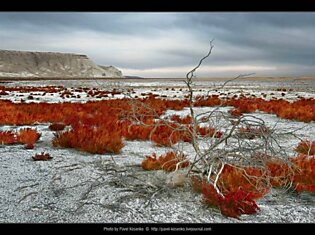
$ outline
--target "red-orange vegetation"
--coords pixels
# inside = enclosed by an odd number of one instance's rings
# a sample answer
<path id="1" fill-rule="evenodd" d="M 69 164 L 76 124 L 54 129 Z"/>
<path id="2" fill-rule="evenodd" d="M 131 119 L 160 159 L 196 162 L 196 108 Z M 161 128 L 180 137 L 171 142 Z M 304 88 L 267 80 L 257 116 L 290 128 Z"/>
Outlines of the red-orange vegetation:
<path id="1" fill-rule="evenodd" d="M 250 98 L 240 97 L 239 99 L 235 99 L 235 98 L 227 100 L 222 105 L 228 105 L 233 106 L 238 109 L 241 113 L 248 112 L 253 112 L 257 110 L 263 111 L 268 113 L 272 113 L 276 114 L 280 118 L 291 119 L 306 122 L 315 121 L 315 99 L 310 98 L 308 99 L 302 98 L 296 101 L 292 102 L 287 101 L 282 99 L 275 99 L 267 101 L 261 98 Z"/>
<path id="2" fill-rule="evenodd" d="M 270 188 L 267 181 L 263 170 L 259 168 L 251 167 L 238 167 L 231 165 L 225 165 L 221 174 L 218 181 L 218 186 L 222 192 L 226 193 L 233 192 L 237 191 L 238 188 L 241 188 L 247 192 L 251 193 L 253 198 L 257 199 L 260 198 L 269 192 Z"/>
<path id="3" fill-rule="evenodd" d="M 40 138 L 41 134 L 37 132 L 37 130 L 29 128 L 23 128 L 25 129 L 21 129 L 17 135 L 17 140 L 19 143 L 26 144 L 26 145 L 28 148 L 32 148 L 31 146 L 35 144 L 38 139 Z"/>
<path id="4" fill-rule="evenodd" d="M 209 107 L 222 105 L 222 100 L 217 96 L 219 95 L 213 95 L 208 97 L 198 96 L 196 97 L 196 101 L 194 102 L 194 106 L 197 107 L 202 107 L 207 106 Z"/>
<path id="5" fill-rule="evenodd" d="M 51 160 L 52 158 L 49 153 L 42 152 L 39 154 L 34 154 L 36 155 L 31 158 L 35 161 L 44 161 Z"/>
<path id="6" fill-rule="evenodd" d="M 185 168 L 189 166 L 190 164 L 190 163 L 187 158 L 184 154 L 180 154 L 173 152 L 169 152 L 165 155 L 160 156 L 159 161 L 161 165 L 161 168 L 165 171 L 173 171 L 177 169 L 175 168 Z"/>
<path id="7" fill-rule="evenodd" d="M 218 194 L 213 185 L 208 183 L 204 182 L 202 188 L 203 202 L 211 206 L 219 208 L 222 214 L 229 217 L 233 217 L 238 219 L 243 214 L 256 214 L 259 208 L 254 200 L 255 196 L 251 193 L 243 190 L 242 188 L 239 188 L 235 191 L 229 192 L 222 196 L 222 195 Z"/>
<path id="8" fill-rule="evenodd" d="M 144 170 L 159 170 L 161 169 L 161 165 L 159 161 L 158 162 L 158 158 L 154 152 L 152 155 L 153 156 L 145 156 L 147 157 L 143 160 L 141 165 Z"/>
<path id="9" fill-rule="evenodd" d="M 238 117 L 242 115 L 241 111 L 239 109 L 235 108 L 236 109 L 232 109 L 228 111 L 233 117 Z"/>
<path id="10" fill-rule="evenodd" d="M 297 151 L 299 153 L 310 155 L 315 155 L 315 141 L 311 141 L 306 140 L 302 141 L 301 141 L 295 149 L 295 151 Z"/>
<path id="11" fill-rule="evenodd" d="M 293 173 L 289 166 L 285 161 L 279 159 L 277 160 L 270 160 L 266 161 L 266 168 L 270 177 L 270 182 L 273 187 L 283 187 L 289 184 L 293 179 Z"/>
<path id="12" fill-rule="evenodd" d="M 58 146 L 66 148 L 73 148 L 91 153 L 98 154 L 102 154 L 107 152 L 114 153 L 119 153 L 121 149 L 124 145 L 122 141 L 121 131 L 120 131 L 117 118 L 113 115 L 107 114 L 99 115 L 101 114 L 90 115 L 92 114 L 81 113 L 78 117 L 74 117 L 71 123 L 72 127 L 72 130 L 66 132 L 60 133 L 61 132 L 56 133 L 53 142 L 53 146 Z"/>
<path id="13" fill-rule="evenodd" d="M 119 132 L 111 131 L 111 129 L 106 128 L 94 128 L 82 127 L 78 127 L 74 129 L 63 133 L 56 133 L 53 142 L 53 146 L 58 146 L 66 148 L 73 148 L 95 154 L 102 154 L 107 152 L 112 153 L 119 153 L 124 145 L 121 138 Z"/>
<path id="14" fill-rule="evenodd" d="M 223 136 L 223 132 L 219 131 L 214 128 L 210 127 L 202 127 L 198 126 L 197 128 L 197 132 L 200 136 L 207 137 L 221 138 Z"/>
<path id="15" fill-rule="evenodd" d="M 174 123 L 170 123 L 166 124 L 162 122 L 158 122 L 155 128 L 154 127 L 154 131 L 151 136 L 151 140 L 157 144 L 159 146 L 165 146 L 169 147 L 174 144 L 175 144 L 181 140 L 181 134 L 178 129 L 180 127 L 179 125 Z"/>
<path id="16" fill-rule="evenodd" d="M 65 130 L 63 129 L 67 126 L 63 123 L 52 123 L 49 127 L 50 130 L 55 131 L 60 131 Z"/>
<path id="17" fill-rule="evenodd" d="M 194 191 L 198 193 L 202 193 L 202 190 L 203 184 L 205 180 L 205 179 L 197 175 L 192 175 L 191 178 L 191 185 Z"/>
<path id="18" fill-rule="evenodd" d="M 9 95 L 9 93 L 3 90 L 0 90 L 0 94 L 1 96 L 5 95 Z"/>
<path id="19" fill-rule="evenodd" d="M 181 124 L 185 124 L 187 125 L 192 123 L 192 117 L 188 115 L 186 117 L 182 118 L 178 115 L 173 114 L 175 115 L 170 116 L 170 120 L 171 120 L 177 123 Z"/>
<path id="20" fill-rule="evenodd" d="M 144 125 L 133 124 L 132 122 L 127 120 L 122 120 L 124 121 L 120 121 L 119 124 L 121 131 L 121 135 L 127 139 L 128 140 L 149 140 L 150 134 L 154 128 L 153 123 L 154 125 L 154 121 L 150 120 L 145 121 Z"/>
<path id="21" fill-rule="evenodd" d="M 240 214 L 255 214 L 259 208 L 254 200 L 259 199 L 269 192 L 270 188 L 262 169 L 251 167 L 238 167 L 231 165 L 225 165 L 221 173 L 217 182 L 217 187 L 221 194 L 219 194 L 212 184 L 208 183 L 206 179 L 199 176 L 192 176 L 192 185 L 194 190 L 203 194 L 203 202 L 210 206 L 219 208 L 222 214 L 231 217 L 239 218 Z"/>
<path id="22" fill-rule="evenodd" d="M 315 156 L 310 156 L 303 154 L 301 154 L 296 157 L 290 159 L 293 164 L 294 164 L 295 168 L 294 167 L 295 172 L 294 173 L 293 182 L 295 186 L 296 191 L 300 192 L 301 191 L 306 191 L 310 192 L 315 193 Z"/>
<path id="23" fill-rule="evenodd" d="M 34 87 L 34 86 L 16 87 L 10 87 L 0 86 L 0 90 L 7 91 L 16 91 L 20 93 L 24 93 L 39 92 L 56 93 L 61 91 L 65 89 L 63 86 L 55 86 L 51 85 L 53 86 Z"/>
<path id="24" fill-rule="evenodd" d="M 155 153 L 151 156 L 146 156 L 142 163 L 142 168 L 146 170 L 159 170 L 161 169 L 165 171 L 173 171 L 177 169 L 189 167 L 190 163 L 186 156 L 180 153 L 170 152 L 168 152 L 164 155 L 160 155 L 162 156 L 157 157 Z"/>
<path id="25" fill-rule="evenodd" d="M 13 144 L 17 143 L 17 138 L 15 132 L 11 131 L 0 131 L 0 144 Z"/>

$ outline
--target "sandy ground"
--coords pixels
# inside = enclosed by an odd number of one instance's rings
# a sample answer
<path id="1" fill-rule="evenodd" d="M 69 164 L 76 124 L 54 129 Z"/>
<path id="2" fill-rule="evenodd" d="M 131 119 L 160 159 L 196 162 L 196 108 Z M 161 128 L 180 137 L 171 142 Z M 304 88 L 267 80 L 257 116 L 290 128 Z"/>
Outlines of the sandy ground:
<path id="1" fill-rule="evenodd" d="M 8 146 L 0 145 L 0 223 L 90 223 L 94 222 L 101 223 L 237 223 L 314 223 L 315 213 L 315 196 L 306 193 L 298 194 L 273 189 L 268 195 L 257 202 L 261 210 L 256 215 L 244 215 L 238 220 L 221 215 L 219 211 L 207 207 L 201 203 L 201 195 L 194 193 L 188 184 L 181 188 L 170 188 L 165 183 L 169 175 L 161 171 L 148 172 L 141 170 L 140 164 L 144 157 L 154 152 L 158 154 L 164 153 L 169 149 L 156 147 L 152 143 L 145 141 L 125 141 L 125 145 L 120 155 L 93 155 L 69 149 L 53 148 L 51 144 L 53 134 L 48 128 L 49 123 L 34 126 L 42 135 L 34 150 L 26 150 L 20 145 Z M 287 98 L 293 100 L 302 94 L 309 97 L 314 97 L 314 85 L 313 81 L 307 84 L 296 82 L 263 83 L 259 82 L 252 84 L 242 82 L 234 83 L 225 88 L 223 92 L 259 94 L 266 92 L 269 98 L 276 96 L 280 97 L 280 92 L 275 92 L 278 87 L 292 87 L 296 90 L 287 93 Z M 110 83 L 71 81 L 59 81 L 67 87 L 78 86 L 99 86 L 107 88 L 116 87 L 132 87 L 139 93 L 146 91 L 154 91 L 162 94 L 183 96 L 185 92 L 178 89 L 184 85 L 170 81 L 161 82 L 153 81 L 135 81 L 126 80 L 119 83 L 115 82 Z M 315 124 L 280 120 L 274 115 L 255 113 L 271 124 L 277 122 L 281 129 L 303 128 L 297 133 L 303 138 L 315 138 Z M 23 82 L 19 81 L 6 84 L 11 86 L 59 84 L 58 82 L 44 81 Z M 53 159 L 45 162 L 31 160 L 33 155 L 44 151 L 50 153 Z M 212 81 L 196 81 L 198 89 L 206 89 L 217 84 Z M 290 149 L 299 142 L 294 139 L 285 139 L 281 141 Z M 58 97 L 43 97 L 39 93 L 37 97 L 46 101 L 59 102 Z M 18 102 L 21 97 L 13 93 L 6 97 Z M 5 130 L 23 128 L 14 126 L 2 126 L 0 129 Z M 184 150 L 190 153 L 192 147 L 187 145 Z M 175 91 L 164 90 L 168 87 L 176 87 Z M 185 114 L 185 110 L 178 113 Z M 36 99 L 32 102 L 41 102 Z"/>

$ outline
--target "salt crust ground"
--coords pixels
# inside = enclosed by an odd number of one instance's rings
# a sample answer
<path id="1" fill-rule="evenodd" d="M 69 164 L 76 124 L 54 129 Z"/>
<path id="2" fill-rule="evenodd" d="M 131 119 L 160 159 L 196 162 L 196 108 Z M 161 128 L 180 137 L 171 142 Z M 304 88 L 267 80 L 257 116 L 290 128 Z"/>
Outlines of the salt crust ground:
<path id="1" fill-rule="evenodd" d="M 120 155 L 92 155 L 74 150 L 53 148 L 51 142 L 53 134 L 48 128 L 49 123 L 33 126 L 43 135 L 33 150 L 25 150 L 22 145 L 8 146 L 0 145 L 0 223 L 22 222 L 33 223 L 90 223 L 94 222 L 103 223 L 141 223 L 145 222 L 168 223 L 260 223 L 313 223 L 315 216 L 315 197 L 306 193 L 299 194 L 274 190 L 257 202 L 261 209 L 256 215 L 244 215 L 238 220 L 222 216 L 219 211 L 209 208 L 202 204 L 200 195 L 192 192 L 188 186 L 181 188 L 171 189 L 166 187 L 150 201 L 150 197 L 138 195 L 116 184 L 115 177 L 107 171 L 113 164 L 126 170 L 120 176 L 130 185 L 138 183 L 127 176 L 132 172 L 137 174 L 139 179 L 163 186 L 167 175 L 163 172 L 146 172 L 141 170 L 140 165 L 143 157 L 154 152 L 158 154 L 166 153 L 167 149 L 155 147 L 151 142 L 131 141 L 125 141 L 126 145 Z M 272 96 L 281 97 L 281 92 L 274 91 L 279 87 L 294 88 L 293 92 L 287 92 L 287 100 L 295 100 L 299 94 L 305 97 L 314 97 L 314 83 L 306 84 L 287 82 L 277 83 L 255 82 L 234 82 L 224 88 L 222 92 L 236 94 L 240 92 L 259 95 L 267 93 L 267 98 Z M 138 95 L 144 92 L 155 92 L 172 97 L 185 95 L 179 89 L 184 86 L 180 83 L 141 82 L 136 83 L 124 82 L 85 82 L 63 81 L 59 83 L 68 87 L 83 86 L 97 86 L 105 89 L 115 87 L 133 87 Z M 277 127 L 282 130 L 298 129 L 297 134 L 302 138 L 314 140 L 315 132 L 315 124 L 280 120 L 276 116 L 262 113 L 255 113 L 271 125 L 278 121 Z M 53 158 L 50 162 L 35 162 L 30 158 L 35 154 L 43 151 L 49 152 Z M 9 83 L 10 86 L 37 85 L 52 85 L 47 81 L 37 81 L 35 82 L 21 82 Z M 291 150 L 299 141 L 293 138 L 281 140 L 281 144 L 286 144 L 289 155 Z M 42 96 L 38 94 L 39 101 L 54 102 L 64 101 L 55 95 L 49 96 Z M 203 90 L 220 84 L 220 82 L 197 82 L 197 87 Z M 26 97 L 30 94 L 12 94 L 0 98 L 9 98 L 17 102 L 24 96 Z M 23 127 L 7 126 L 1 126 L 1 130 L 15 130 Z M 192 150 L 189 145 L 183 145 L 184 150 L 189 154 Z M 186 116 L 187 109 L 176 113 Z M 176 112 L 169 110 L 167 116 Z M 175 91 L 165 89 L 174 87 Z"/>

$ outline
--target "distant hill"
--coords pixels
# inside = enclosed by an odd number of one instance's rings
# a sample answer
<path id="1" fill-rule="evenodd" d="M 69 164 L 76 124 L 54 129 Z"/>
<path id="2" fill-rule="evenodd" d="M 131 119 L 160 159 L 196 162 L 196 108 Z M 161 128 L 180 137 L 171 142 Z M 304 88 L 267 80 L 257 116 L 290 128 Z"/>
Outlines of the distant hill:
<path id="1" fill-rule="evenodd" d="M 95 63 L 85 55 L 68 53 L 44 52 L 14 51 L 12 50 L 0 50 L 0 77 L 10 77 L 31 78 L 35 77 L 50 78 L 62 77 L 67 78 L 83 77 L 90 78 L 119 78 L 123 77 L 122 72 L 113 66 L 100 66 Z"/>

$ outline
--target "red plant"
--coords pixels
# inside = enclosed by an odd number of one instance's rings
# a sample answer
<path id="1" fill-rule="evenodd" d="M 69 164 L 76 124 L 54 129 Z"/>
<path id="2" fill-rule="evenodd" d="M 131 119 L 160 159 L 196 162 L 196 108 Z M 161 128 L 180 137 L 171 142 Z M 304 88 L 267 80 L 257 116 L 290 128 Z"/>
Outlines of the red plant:
<path id="1" fill-rule="evenodd" d="M 160 156 L 159 161 L 161 165 L 161 168 L 165 171 L 173 171 L 177 169 L 175 168 L 185 168 L 189 166 L 190 164 L 185 155 L 176 153 L 174 152 L 167 152 L 166 155 L 162 156 Z"/>
<path id="2" fill-rule="evenodd" d="M 209 137 L 220 138 L 224 135 L 223 134 L 221 131 L 217 131 L 215 128 L 207 127 L 199 127 L 198 125 L 197 129 L 197 133 L 202 136 L 205 137 L 205 136 Z"/>
<path id="3" fill-rule="evenodd" d="M 90 114 L 84 114 L 78 119 L 74 118 L 72 121 L 72 125 L 73 129 L 69 131 L 61 133 L 56 132 L 53 141 L 53 146 L 58 146 L 66 148 L 73 148 L 91 153 L 98 154 L 102 154 L 107 152 L 114 153 L 119 153 L 121 149 L 124 145 L 122 139 L 121 132 L 119 128 L 118 122 L 115 116 L 109 114 L 103 115 L 98 115 L 90 116 Z"/>
<path id="4" fill-rule="evenodd" d="M 256 203 L 253 199 L 253 195 L 239 188 L 236 192 L 231 192 L 225 195 L 225 197 L 220 199 L 220 209 L 222 214 L 230 217 L 239 218 L 240 215 L 245 214 L 256 214 L 259 209 L 259 208 Z"/>
<path id="5" fill-rule="evenodd" d="M 30 147 L 35 144 L 38 139 L 39 139 L 41 135 L 35 130 L 30 128 L 23 128 L 25 129 L 21 129 L 17 135 L 17 141 L 20 143 L 25 144 L 29 147 Z"/>
<path id="6" fill-rule="evenodd" d="M 65 130 L 63 129 L 67 126 L 63 123 L 52 123 L 49 127 L 50 130 L 55 131 L 60 131 Z"/>
<path id="7" fill-rule="evenodd" d="M 238 167 L 231 165 L 225 165 L 221 174 L 218 181 L 218 186 L 222 192 L 227 193 L 237 191 L 240 187 L 247 192 L 250 192 L 253 198 L 257 199 L 260 198 L 269 192 L 270 188 L 267 180 L 262 169 L 258 168 L 250 167 Z"/>
<path id="8" fill-rule="evenodd" d="M 38 154 L 34 154 L 36 155 L 32 157 L 34 161 L 44 161 L 51 160 L 52 158 L 49 153 L 40 152 L 42 153 Z"/>
<path id="9" fill-rule="evenodd" d="M 203 202 L 211 206 L 218 207 L 223 215 L 225 215 L 229 217 L 233 217 L 238 219 L 243 214 L 253 214 L 257 212 L 259 208 L 254 200 L 255 196 L 252 193 L 244 191 L 242 188 L 239 188 L 235 191 L 229 192 L 222 196 L 222 195 L 218 194 L 213 185 L 209 184 L 204 181 L 202 188 Z"/>
<path id="10" fill-rule="evenodd" d="M 303 191 L 307 191 L 315 193 L 315 156 L 310 156 L 303 154 L 301 154 L 296 157 L 290 159 L 291 161 L 294 165 L 295 166 L 294 171 L 293 183 L 294 183 L 297 192 Z"/>
<path id="11" fill-rule="evenodd" d="M 159 170 L 161 169 L 161 165 L 157 158 L 156 154 L 155 153 L 151 156 L 146 156 L 146 158 L 142 161 L 141 165 L 144 170 Z"/>
<path id="12" fill-rule="evenodd" d="M 0 144 L 13 144 L 17 143 L 17 138 L 15 133 L 11 131 L 0 131 Z"/>
<path id="13" fill-rule="evenodd" d="M 179 127 L 179 125 L 174 123 L 170 123 L 166 124 L 162 122 L 159 122 L 154 129 L 154 131 L 151 136 L 151 140 L 157 144 L 159 146 L 164 146 L 169 147 L 173 144 L 175 144 L 181 140 L 181 138 L 179 130 L 177 130 Z"/>
<path id="14" fill-rule="evenodd" d="M 232 116 L 237 117 L 241 116 L 242 114 L 240 110 L 236 108 L 234 109 L 232 109 L 228 111 Z"/>
<path id="15" fill-rule="evenodd" d="M 151 156 L 146 156 L 142 163 L 142 168 L 145 170 L 158 170 L 162 169 L 165 171 L 173 171 L 177 169 L 175 168 L 183 168 L 187 167 L 191 164 L 183 154 L 178 154 L 174 152 L 169 152 L 164 155 L 159 156 L 158 158 L 155 153 Z"/>
<path id="16" fill-rule="evenodd" d="M 147 119 L 149 120 L 145 121 L 145 125 L 138 125 L 134 124 L 130 121 L 126 121 L 126 120 L 119 122 L 119 124 L 122 136 L 126 138 L 128 140 L 149 140 L 150 134 L 154 128 L 152 124 L 154 124 L 154 122 L 155 121 Z"/>
<path id="17" fill-rule="evenodd" d="M 309 155 L 315 155 L 315 141 L 311 141 L 305 140 L 303 142 L 302 140 L 294 150 L 300 153 L 306 154 Z"/>
<path id="18" fill-rule="evenodd" d="M 290 169 L 287 163 L 283 161 L 279 160 L 269 160 L 267 161 L 266 162 L 266 167 L 269 172 L 270 178 L 270 182 L 273 187 L 282 187 L 288 185 L 288 183 L 292 181 L 293 179 L 293 173 Z"/>
<path id="19" fill-rule="evenodd" d="M 77 128 L 68 132 L 60 133 L 55 134 L 55 138 L 53 140 L 53 146 L 58 146 L 68 148 L 73 148 L 95 154 L 102 154 L 107 152 L 114 153 L 119 153 L 121 149 L 124 145 L 121 138 L 120 133 L 116 132 L 106 129 L 98 128 L 94 129 L 84 127 L 80 128 Z"/>
<path id="20" fill-rule="evenodd" d="M 196 99 L 195 103 L 194 101 L 194 106 L 197 107 L 209 106 L 210 107 L 214 106 L 218 106 L 222 104 L 222 102 L 220 98 L 219 99 L 218 95 L 211 95 L 213 96 L 205 97 L 197 96 Z"/>
<path id="21" fill-rule="evenodd" d="M 192 117 L 188 115 L 186 117 L 182 118 L 178 115 L 173 114 L 175 115 L 170 116 L 170 120 L 171 120 L 180 124 L 191 124 L 192 120 Z"/>

